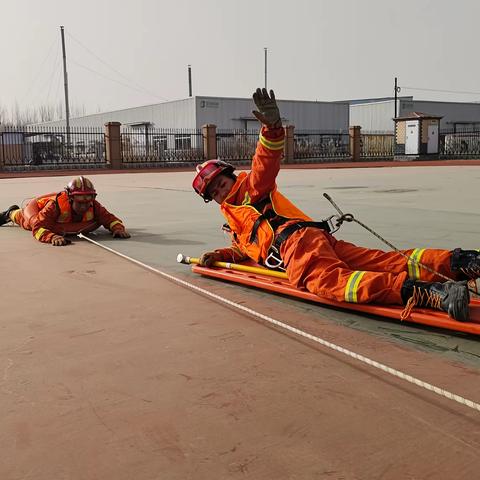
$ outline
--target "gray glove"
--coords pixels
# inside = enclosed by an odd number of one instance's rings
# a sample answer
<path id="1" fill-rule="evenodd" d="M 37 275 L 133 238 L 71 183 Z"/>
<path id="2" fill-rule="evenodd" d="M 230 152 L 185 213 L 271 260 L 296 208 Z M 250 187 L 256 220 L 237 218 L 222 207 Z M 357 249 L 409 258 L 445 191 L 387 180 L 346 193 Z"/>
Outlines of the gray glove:
<path id="1" fill-rule="evenodd" d="M 281 122 L 280 113 L 275 98 L 273 90 L 270 90 L 270 96 L 265 88 L 262 89 L 258 88 L 253 95 L 253 99 L 258 110 L 252 111 L 253 115 L 264 125 L 268 127 L 275 127 L 273 128 L 281 127 Z"/>

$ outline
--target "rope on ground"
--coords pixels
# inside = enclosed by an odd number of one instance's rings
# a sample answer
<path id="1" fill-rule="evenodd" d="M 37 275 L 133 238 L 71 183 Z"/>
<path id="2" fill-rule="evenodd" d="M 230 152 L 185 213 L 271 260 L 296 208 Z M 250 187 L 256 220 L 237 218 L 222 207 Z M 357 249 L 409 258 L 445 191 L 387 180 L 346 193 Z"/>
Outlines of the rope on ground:
<path id="1" fill-rule="evenodd" d="M 199 293 L 242 311 L 252 316 L 265 321 L 287 331 L 317 343 L 380 370 L 439 395 L 480 412 L 480 404 L 444 389 L 428 383 L 395 369 L 318 337 L 291 326 L 247 307 L 227 299 L 221 296 L 181 279 L 157 269 L 106 246 L 80 233 L 78 237 L 86 240 L 95 245 L 123 258 L 165 278 Z"/>

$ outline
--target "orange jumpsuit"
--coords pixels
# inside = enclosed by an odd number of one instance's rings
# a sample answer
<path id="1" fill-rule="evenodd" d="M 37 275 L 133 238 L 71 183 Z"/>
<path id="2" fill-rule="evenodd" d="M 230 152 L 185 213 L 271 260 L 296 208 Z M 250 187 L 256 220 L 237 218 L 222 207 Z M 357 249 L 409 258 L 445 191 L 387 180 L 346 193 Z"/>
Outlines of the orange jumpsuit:
<path id="1" fill-rule="evenodd" d="M 110 231 L 125 230 L 121 220 L 109 212 L 98 202 L 95 199 L 91 208 L 82 216 L 76 215 L 71 209 L 66 192 L 60 192 L 51 194 L 33 199 L 22 209 L 12 212 L 11 217 L 12 221 L 26 230 L 31 230 L 34 237 L 42 243 L 51 243 L 52 239 L 55 235 L 61 235 L 91 232 L 102 225 Z"/>
<path id="2" fill-rule="evenodd" d="M 293 233 L 281 244 L 280 251 L 290 283 L 298 288 L 304 288 L 317 295 L 340 301 L 366 303 L 402 304 L 401 287 L 407 278 L 426 281 L 444 281 L 443 279 L 417 266 L 412 260 L 416 260 L 443 274 L 455 279 L 457 275 L 450 270 L 451 251 L 432 249 L 412 249 L 402 251 L 408 256 L 409 260 L 398 253 L 365 248 L 337 239 L 322 229 L 307 226 Z M 248 243 L 252 224 L 252 205 L 264 198 L 277 190 L 275 180 L 280 168 L 280 162 L 283 152 L 284 129 L 270 129 L 263 127 L 250 172 L 240 174 L 228 197 L 221 205 L 221 209 L 232 231 L 232 246 L 216 250 L 224 261 L 240 261 L 249 257 L 260 263 L 266 258 L 261 254 L 269 249 L 274 235 L 258 235 L 257 244 Z M 291 217 L 274 232 L 278 234 L 288 225 L 299 220 L 310 219 L 300 211 L 297 219 Z M 265 206 L 265 210 L 273 207 L 278 213 L 276 206 L 271 203 Z M 284 201 L 279 198 L 279 205 Z M 290 213 L 293 208 L 286 208 Z"/>

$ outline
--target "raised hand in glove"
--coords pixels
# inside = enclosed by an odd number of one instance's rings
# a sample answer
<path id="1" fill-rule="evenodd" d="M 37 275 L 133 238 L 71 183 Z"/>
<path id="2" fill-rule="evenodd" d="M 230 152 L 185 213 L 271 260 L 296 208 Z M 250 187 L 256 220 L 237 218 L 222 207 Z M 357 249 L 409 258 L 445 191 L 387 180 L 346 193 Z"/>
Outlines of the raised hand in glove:
<path id="1" fill-rule="evenodd" d="M 276 128 L 281 127 L 281 122 L 280 113 L 275 98 L 273 90 L 270 90 L 270 96 L 265 88 L 262 89 L 258 88 L 253 95 L 253 99 L 258 110 L 251 111 L 253 114 L 264 126 Z"/>
<path id="2" fill-rule="evenodd" d="M 67 245 L 71 243 L 71 241 L 60 235 L 54 235 L 51 240 L 51 244 L 54 246 L 63 246 Z"/>

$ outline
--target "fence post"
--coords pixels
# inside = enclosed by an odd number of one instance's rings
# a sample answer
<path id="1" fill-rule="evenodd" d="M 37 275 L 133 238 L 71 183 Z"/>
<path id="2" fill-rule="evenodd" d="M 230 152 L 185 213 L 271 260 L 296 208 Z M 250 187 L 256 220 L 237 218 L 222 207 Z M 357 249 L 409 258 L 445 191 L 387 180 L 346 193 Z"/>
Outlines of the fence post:
<path id="1" fill-rule="evenodd" d="M 106 122 L 105 125 L 106 156 L 107 163 L 110 163 L 110 168 L 115 169 L 120 169 L 122 166 L 122 154 L 121 139 L 120 130 L 121 122 Z"/>
<path id="2" fill-rule="evenodd" d="M 350 154 L 354 162 L 360 160 L 361 150 L 361 126 L 349 126 Z"/>
<path id="3" fill-rule="evenodd" d="M 217 157 L 216 129 L 216 125 L 212 124 L 207 124 L 202 126 L 203 146 L 203 151 L 205 160 L 216 159 Z"/>
<path id="4" fill-rule="evenodd" d="M 294 133 L 295 125 L 287 125 L 284 127 L 285 133 L 284 156 L 284 163 L 289 163 L 293 162 L 294 158 Z"/>
<path id="5" fill-rule="evenodd" d="M 4 139 L 2 134 L 0 132 L 0 171 L 3 171 L 4 167 Z"/>

